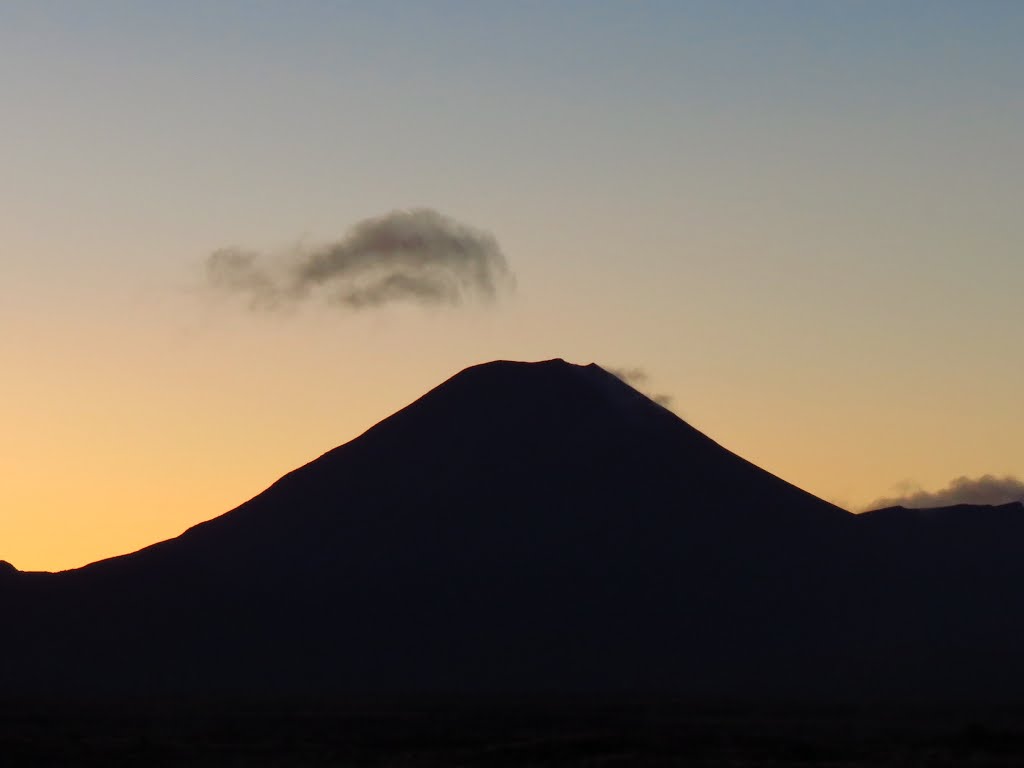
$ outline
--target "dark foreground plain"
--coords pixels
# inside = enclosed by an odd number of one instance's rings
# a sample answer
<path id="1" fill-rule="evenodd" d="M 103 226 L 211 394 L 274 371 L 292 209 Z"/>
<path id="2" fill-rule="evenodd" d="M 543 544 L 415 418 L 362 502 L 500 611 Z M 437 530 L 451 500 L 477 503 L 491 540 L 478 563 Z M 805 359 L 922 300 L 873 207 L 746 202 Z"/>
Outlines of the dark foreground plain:
<path id="1" fill-rule="evenodd" d="M 697 708 L 673 701 L 644 699 L 566 700 L 366 699 L 329 703 L 324 701 L 228 702 L 120 702 L 6 703 L 0 721 L 0 764 L 7 766 L 406 766 L 788 766 L 1019 766 L 1024 764 L 1024 716 L 1012 712 L 835 710 L 815 712 L 789 708 L 766 710 L 726 706 Z"/>

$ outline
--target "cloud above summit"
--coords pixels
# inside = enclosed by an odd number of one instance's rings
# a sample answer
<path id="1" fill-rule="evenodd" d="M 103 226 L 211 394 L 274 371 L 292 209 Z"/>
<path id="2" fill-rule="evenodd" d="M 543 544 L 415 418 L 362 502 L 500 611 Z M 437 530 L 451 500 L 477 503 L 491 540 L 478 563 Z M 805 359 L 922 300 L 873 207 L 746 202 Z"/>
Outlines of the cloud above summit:
<path id="1" fill-rule="evenodd" d="M 515 284 L 497 240 L 490 233 L 467 226 L 436 211 L 425 209 L 400 210 L 358 222 L 340 240 L 310 248 L 299 248 L 274 257 L 261 252 L 232 247 L 218 249 L 209 255 L 205 263 L 207 283 L 216 291 L 243 297 L 252 310 L 272 310 L 317 301 L 352 310 L 364 310 L 394 303 L 443 306 L 456 306 L 466 302 L 491 303 Z"/>
<path id="2" fill-rule="evenodd" d="M 673 399 L 671 395 L 660 393 L 653 393 L 649 390 L 648 385 L 650 378 L 646 370 L 638 367 L 606 367 L 605 370 L 643 394 L 658 404 L 668 409 L 672 408 Z"/>
<path id="3" fill-rule="evenodd" d="M 866 509 L 878 509 L 894 506 L 901 506 L 909 508 L 925 508 L 951 506 L 958 504 L 996 505 L 1019 501 L 1024 501 L 1024 481 L 1009 475 L 1001 477 L 987 474 L 976 478 L 962 476 L 953 480 L 945 488 L 932 492 L 918 490 L 894 497 L 882 497 L 872 502 Z"/>

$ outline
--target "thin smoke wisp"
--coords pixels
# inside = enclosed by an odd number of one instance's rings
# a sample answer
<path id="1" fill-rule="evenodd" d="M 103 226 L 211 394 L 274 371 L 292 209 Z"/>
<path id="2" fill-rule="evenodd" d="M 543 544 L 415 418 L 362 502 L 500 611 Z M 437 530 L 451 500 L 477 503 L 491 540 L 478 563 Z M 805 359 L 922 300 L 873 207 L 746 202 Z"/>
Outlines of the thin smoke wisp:
<path id="1" fill-rule="evenodd" d="M 671 409 L 673 400 L 672 396 L 666 394 L 649 392 L 647 387 L 650 377 L 644 369 L 637 367 L 622 368 L 616 367 L 606 367 L 605 370 L 640 392 L 656 403 L 667 409 Z"/>

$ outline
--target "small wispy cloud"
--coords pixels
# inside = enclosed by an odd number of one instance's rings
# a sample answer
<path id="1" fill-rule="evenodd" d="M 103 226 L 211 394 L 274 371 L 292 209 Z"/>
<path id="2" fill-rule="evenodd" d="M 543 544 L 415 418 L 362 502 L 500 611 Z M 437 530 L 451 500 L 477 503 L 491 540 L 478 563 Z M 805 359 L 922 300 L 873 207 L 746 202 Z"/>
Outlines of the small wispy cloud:
<path id="1" fill-rule="evenodd" d="M 894 506 L 901 506 L 911 508 L 925 508 L 950 506 L 958 504 L 997 505 L 1018 501 L 1024 501 L 1024 482 L 1013 476 L 998 476 L 987 474 L 982 476 L 973 478 L 962 476 L 953 480 L 944 488 L 931 492 L 919 489 L 908 491 L 901 495 L 878 498 L 869 505 L 866 509 L 878 509 Z"/>
<path id="2" fill-rule="evenodd" d="M 497 240 L 491 234 L 469 227 L 428 208 L 393 212 L 357 223 L 341 240 L 311 248 L 299 248 L 275 258 L 259 252 L 233 247 L 215 250 L 205 261 L 207 282 L 216 291 L 243 296 L 252 310 L 272 310 L 317 300 L 352 310 L 362 310 L 400 302 L 427 305 L 458 305 L 467 300 L 490 302 L 515 284 Z"/>
<path id="3" fill-rule="evenodd" d="M 644 369 L 637 367 L 620 368 L 616 367 L 606 367 L 605 370 L 636 389 L 655 402 L 666 408 L 671 409 L 673 400 L 672 396 L 661 393 L 653 393 L 649 391 L 648 386 L 650 378 L 648 374 Z"/>

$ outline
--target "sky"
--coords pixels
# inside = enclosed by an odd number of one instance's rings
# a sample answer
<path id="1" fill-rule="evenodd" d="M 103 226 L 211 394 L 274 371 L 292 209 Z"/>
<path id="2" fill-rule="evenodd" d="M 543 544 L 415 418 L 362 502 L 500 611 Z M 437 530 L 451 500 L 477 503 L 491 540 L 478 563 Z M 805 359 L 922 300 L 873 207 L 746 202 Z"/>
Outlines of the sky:
<path id="1" fill-rule="evenodd" d="M 341 444 L 469 365 L 496 359 L 563 359 L 644 371 L 650 392 L 670 396 L 676 413 L 729 449 L 812 493 L 856 511 L 879 499 L 940 491 L 960 479 L 1024 477 L 1024 301 L 1024 5 L 1016 2 L 498 2 L 154 1 L 12 2 L 0 3 L 0 261 L 5 287 L 0 303 L 0 557 L 23 569 L 64 569 L 140 548 L 236 507 L 286 472 Z M 433 293 L 411 290 L 407 272 L 375 273 L 359 243 L 416 211 L 471 239 L 485 263 L 497 269 L 498 290 L 481 290 L 478 275 L 440 262 L 417 262 L 440 282 Z M 236 282 L 267 274 L 276 299 L 262 304 Z M 241 270 L 225 284 L 210 277 L 216 252 Z M 301 283 L 313 262 L 333 265 L 328 286 Z M 332 284 L 351 292 L 352 301 L 330 300 Z"/>

